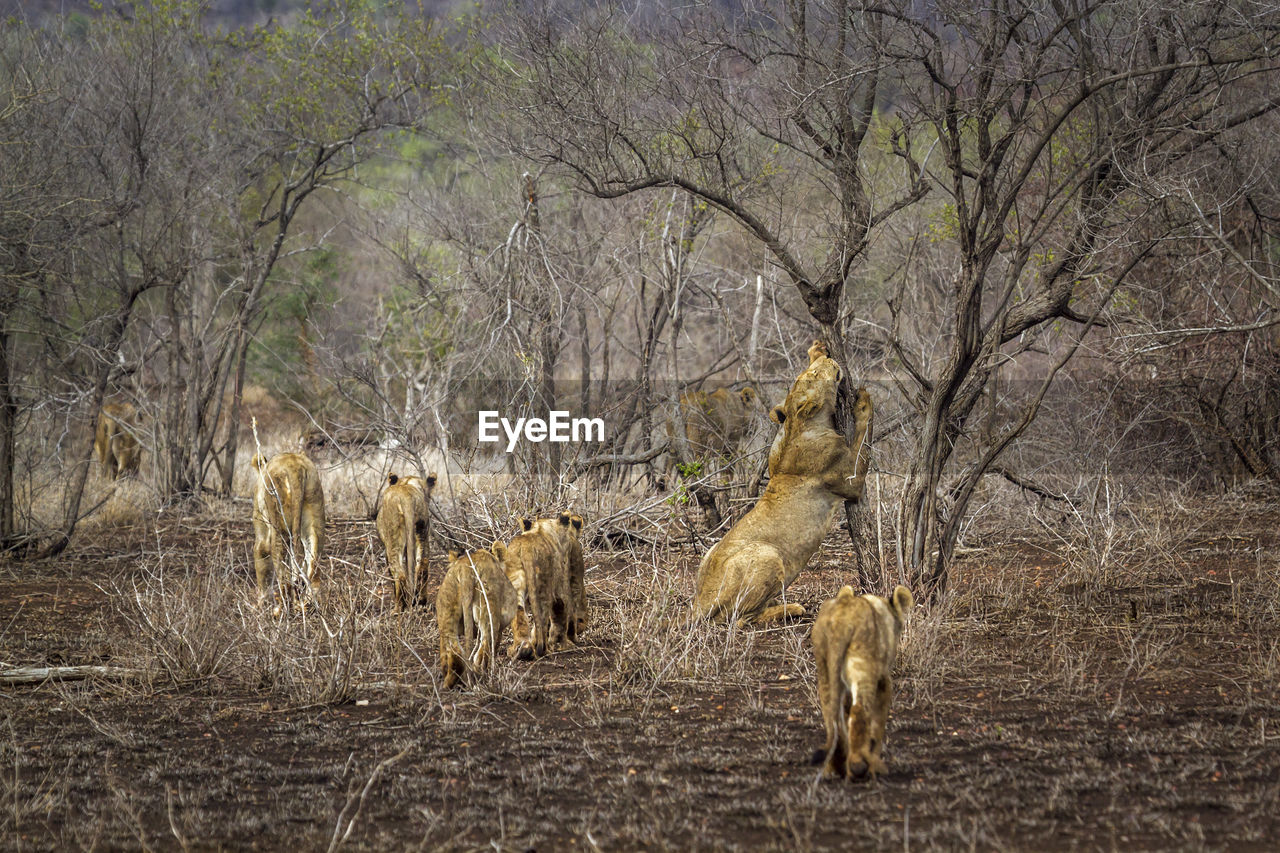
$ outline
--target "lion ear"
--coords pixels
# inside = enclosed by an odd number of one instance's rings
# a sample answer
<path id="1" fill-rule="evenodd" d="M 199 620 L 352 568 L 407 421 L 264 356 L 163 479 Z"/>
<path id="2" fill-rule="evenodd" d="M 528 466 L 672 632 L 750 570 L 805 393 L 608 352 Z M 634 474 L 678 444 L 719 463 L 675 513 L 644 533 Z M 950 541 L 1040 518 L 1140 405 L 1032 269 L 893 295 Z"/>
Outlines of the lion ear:
<path id="1" fill-rule="evenodd" d="M 262 470 L 268 462 L 262 454 L 255 454 L 252 458 L 251 463 L 252 467 L 257 470 Z"/>
<path id="2" fill-rule="evenodd" d="M 785 422 L 786 416 L 785 412 L 782 406 L 775 406 L 770 412 L 770 419 L 776 424 L 781 425 Z"/>
<path id="3" fill-rule="evenodd" d="M 526 533 L 527 532 L 533 529 L 534 523 L 533 519 L 527 517 L 521 518 L 523 529 Z"/>
<path id="4" fill-rule="evenodd" d="M 396 485 L 399 480 L 399 476 L 393 472 L 388 475 L 388 485 Z"/>
<path id="5" fill-rule="evenodd" d="M 583 525 L 583 518 L 578 515 L 573 515 L 571 518 L 571 523 L 574 528 L 575 529 L 580 531 Z"/>
<path id="6" fill-rule="evenodd" d="M 458 560 L 460 556 L 460 552 L 456 550 L 452 549 L 447 552 L 450 562 Z"/>
<path id="7" fill-rule="evenodd" d="M 497 560 L 504 561 L 507 551 L 507 547 L 501 540 L 495 540 L 490 549 Z"/>
<path id="8" fill-rule="evenodd" d="M 755 399 L 756 395 L 754 389 L 751 387 L 746 387 L 741 390 L 740 395 L 743 403 L 750 404 Z"/>
<path id="9" fill-rule="evenodd" d="M 912 594 L 908 588 L 902 585 L 898 585 L 894 590 L 891 598 L 892 608 L 900 621 L 905 620 L 906 616 L 914 606 L 914 599 Z"/>
<path id="10" fill-rule="evenodd" d="M 426 478 L 426 483 L 428 488 L 432 488 L 436 485 L 437 481 L 437 476 L 435 472 L 431 472 Z"/>
<path id="11" fill-rule="evenodd" d="M 840 589 L 836 596 L 836 600 L 842 602 L 847 602 L 857 597 L 851 586 L 846 585 Z"/>
<path id="12" fill-rule="evenodd" d="M 815 339 L 808 351 L 810 359 L 810 365 L 819 359 L 828 356 L 828 352 L 824 343 L 820 340 Z"/>
<path id="13" fill-rule="evenodd" d="M 558 522 L 561 526 L 568 527 L 571 523 L 571 515 L 567 512 L 561 512 L 558 517 Z"/>

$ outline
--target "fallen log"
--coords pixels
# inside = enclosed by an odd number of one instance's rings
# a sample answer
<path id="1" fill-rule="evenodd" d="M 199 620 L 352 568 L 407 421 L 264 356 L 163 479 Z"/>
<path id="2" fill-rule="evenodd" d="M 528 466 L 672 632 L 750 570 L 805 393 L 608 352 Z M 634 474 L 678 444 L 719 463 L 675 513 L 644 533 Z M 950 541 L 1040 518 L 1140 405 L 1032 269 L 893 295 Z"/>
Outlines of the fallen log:
<path id="1" fill-rule="evenodd" d="M 67 681 L 82 680 L 93 677 L 121 680 L 133 678 L 141 678 L 147 674 L 144 670 L 96 665 L 79 665 L 77 666 L 42 667 L 21 667 L 0 671 L 0 684 L 15 685 L 39 684 L 49 681 Z"/>

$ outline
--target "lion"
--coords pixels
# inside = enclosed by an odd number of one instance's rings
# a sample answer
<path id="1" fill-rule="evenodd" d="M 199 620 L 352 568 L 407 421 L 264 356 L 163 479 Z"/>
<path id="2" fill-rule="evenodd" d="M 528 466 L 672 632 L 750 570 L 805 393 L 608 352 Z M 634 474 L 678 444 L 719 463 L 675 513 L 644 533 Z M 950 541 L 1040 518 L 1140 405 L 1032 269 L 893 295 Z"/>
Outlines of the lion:
<path id="1" fill-rule="evenodd" d="M 482 672 L 488 669 L 499 645 L 504 631 L 515 619 L 518 609 L 517 593 L 502 567 L 507 548 L 499 540 L 490 549 L 461 554 L 456 551 L 449 551 L 449 566 L 437 593 L 436 607 L 441 665 L 445 688 L 451 688 L 470 671 Z"/>
<path id="2" fill-rule="evenodd" d="M 717 621 L 737 620 L 743 624 L 764 623 L 805 613 L 804 607 L 795 603 L 774 603 L 803 569 L 826 535 L 832 510 L 843 501 L 862 499 L 870 449 L 865 446 L 871 432 L 873 409 L 866 389 L 858 389 L 854 411 L 856 434 L 851 444 L 835 428 L 836 395 L 842 371 L 819 341 L 809 349 L 810 364 L 795 381 L 782 406 L 776 407 L 770 415 L 783 428 L 769 455 L 770 482 L 758 503 L 705 555 L 699 567 L 693 609 L 696 616 Z"/>
<path id="3" fill-rule="evenodd" d="M 107 403 L 102 406 L 95 433 L 94 445 L 97 456 L 107 478 L 112 481 L 122 474 L 136 474 L 139 467 L 141 450 L 136 435 L 138 420 L 136 408 L 128 403 Z"/>
<path id="4" fill-rule="evenodd" d="M 710 392 L 700 391 L 682 394 L 678 402 L 685 427 L 685 437 L 689 452 L 694 457 L 731 454 L 757 423 L 757 391 L 752 387 L 748 386 L 736 391 L 724 386 Z M 666 428 L 669 438 L 674 434 L 674 425 L 669 421 Z"/>
<path id="5" fill-rule="evenodd" d="M 426 604 L 425 587 L 430 525 L 428 510 L 431 495 L 437 477 L 433 472 L 424 479 L 414 476 L 403 477 L 391 472 L 388 477 L 388 486 L 383 494 L 376 520 L 376 529 L 385 549 L 389 573 L 394 583 L 394 597 L 396 609 L 403 610 L 415 603 Z"/>
<path id="6" fill-rule="evenodd" d="M 708 471 L 700 463 L 732 459 L 741 443 L 761 420 L 758 413 L 758 395 L 754 388 L 749 386 L 736 391 L 724 386 L 709 392 L 701 391 L 682 394 L 678 402 L 680 418 L 684 425 L 683 436 L 679 435 L 673 420 L 668 420 L 665 427 L 671 450 L 668 463 L 668 477 L 677 473 L 687 478 Z M 721 524 L 721 514 L 716 502 L 716 489 L 704 483 L 696 483 L 690 487 L 690 493 L 702 509 L 709 527 L 716 528 Z M 669 479 L 665 477 L 660 481 L 664 488 Z"/>
<path id="7" fill-rule="evenodd" d="M 511 540 L 507 547 L 505 562 L 506 573 L 519 597 L 521 612 L 517 617 L 509 657 L 527 659 L 544 656 L 549 648 L 554 651 L 572 644 L 573 625 L 575 619 L 568 575 L 571 517 L 569 513 L 562 513 L 555 519 L 522 519 L 523 532 Z"/>
<path id="8" fill-rule="evenodd" d="M 303 606 L 310 602 L 315 571 L 324 544 L 325 498 L 317 468 L 309 458 L 299 453 L 281 453 L 268 460 L 257 454 L 251 463 L 260 474 L 254 495 L 252 516 L 255 535 L 254 562 L 260 603 L 264 600 L 273 581 L 277 596 L 277 615 L 291 604 L 292 599 L 300 596 Z"/>
<path id="9" fill-rule="evenodd" d="M 585 567 L 581 537 L 583 518 L 575 513 L 570 519 L 569 537 L 567 541 L 567 564 L 569 592 L 572 600 L 573 618 L 569 624 L 570 630 L 570 640 L 576 643 L 588 625 L 588 611 L 585 593 Z"/>
<path id="10" fill-rule="evenodd" d="M 826 733 L 826 745 L 813 753 L 812 764 L 825 762 L 823 776 L 830 778 L 883 774 L 886 768 L 882 759 L 886 725 L 893 692 L 891 672 L 896 659 L 898 641 L 914 601 L 909 589 L 899 584 L 888 599 L 873 594 L 857 596 L 850 586 L 844 586 L 836 596 L 822 604 L 812 630 L 812 643 L 817 665 L 818 697 Z"/>

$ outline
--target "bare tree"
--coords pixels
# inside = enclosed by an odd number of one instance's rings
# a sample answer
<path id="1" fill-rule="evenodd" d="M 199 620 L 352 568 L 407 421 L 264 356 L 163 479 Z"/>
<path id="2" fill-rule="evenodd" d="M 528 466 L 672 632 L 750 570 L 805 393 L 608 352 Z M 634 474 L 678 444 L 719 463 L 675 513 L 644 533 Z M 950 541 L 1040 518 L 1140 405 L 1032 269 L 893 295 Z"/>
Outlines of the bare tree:
<path id="1" fill-rule="evenodd" d="M 11 550 L 24 542 L 25 536 L 15 522 L 15 444 L 19 427 L 22 374 L 16 344 L 19 336 L 30 331 L 35 324 L 36 288 L 58 257 L 58 245 L 69 223 L 88 216 L 92 205 L 77 205 L 66 173 L 67 161 L 48 156 L 47 148 L 61 112 L 57 109 L 66 82 L 42 56 L 44 46 L 27 31 L 5 32 L 1 58 L 7 84 L 0 93 L 0 171 L 7 177 L 0 185 L 0 548 Z"/>
<path id="2" fill-rule="evenodd" d="M 890 170 L 870 156 L 875 109 L 893 75 L 884 49 L 894 17 L 848 0 L 746 3 L 734 17 L 714 3 L 666 4 L 647 17 L 625 15 L 607 7 L 567 18 L 534 14 L 520 19 L 504 41 L 510 62 L 499 65 L 517 84 L 497 83 L 495 97 L 534 122 L 519 127 L 515 144 L 527 156 L 566 168 L 586 191 L 602 197 L 616 197 L 657 187 L 679 187 L 726 214 L 764 247 L 784 278 L 796 288 L 831 352 L 846 366 L 844 296 L 877 225 L 924 197 L 929 190 L 913 151 L 890 133 L 888 145 L 899 166 Z M 836 422 L 852 437 L 852 397 L 846 376 Z M 845 510 L 856 545 L 865 543 L 864 521 L 849 502 Z"/>
<path id="3" fill-rule="evenodd" d="M 222 491 L 231 491 L 246 367 L 246 354 L 261 314 L 269 283 L 283 257 L 309 243 L 289 248 L 300 211 L 316 193 L 353 178 L 356 168 L 376 150 L 376 135 L 386 130 L 415 127 L 428 119 L 446 47 L 429 23 L 352 4 L 333 9 L 328 19 L 308 14 L 294 25 L 262 32 L 246 45 L 233 42 L 229 47 L 248 61 L 243 74 L 220 82 L 229 88 L 227 106 L 234 120 L 220 144 L 226 146 L 229 162 L 221 197 L 228 229 L 225 258 L 228 278 L 226 302 L 231 304 L 230 321 L 195 342 L 208 359 L 206 371 L 197 363 L 193 374 L 207 377 L 188 412 L 213 411 L 212 417 L 192 417 L 184 435 L 172 445 L 186 459 L 172 488 L 199 491 L 217 434 L 218 410 L 229 389 L 228 431 L 219 455 Z"/>
<path id="4" fill-rule="evenodd" d="M 864 262 L 881 227 L 934 191 L 943 198 L 933 238 L 943 244 L 944 280 L 933 290 L 918 287 L 909 244 L 898 251 L 899 290 L 887 295 L 893 328 L 901 332 L 923 306 L 930 308 L 931 348 L 914 351 L 895 335 L 887 342 L 901 362 L 918 419 L 909 454 L 898 532 L 905 578 L 933 590 L 942 587 L 969 501 L 984 474 L 1033 421 L 1053 377 L 1092 329 L 1108 322 L 1108 298 L 1161 241 L 1179 234 L 1180 218 L 1156 218 L 1169 199 L 1156 178 L 1190 168 L 1222 135 L 1272 112 L 1276 13 L 1260 6 L 1250 12 L 1191 4 L 1000 4 L 982 7 L 799 1 L 747 5 L 735 16 L 710 3 L 663 8 L 658 24 L 608 8 L 566 17 L 527 15 L 505 35 L 502 70 L 514 82 L 494 85 L 509 114 L 530 117 L 511 138 L 526 156 L 563 167 L 589 192 L 609 198 L 657 187 L 680 186 L 727 214 L 765 248 L 797 290 L 836 354 L 847 356 L 842 297 L 851 283 L 879 290 Z M 1070 338 L 1054 342 L 1047 369 L 1018 416 L 969 454 L 955 455 L 970 433 L 969 420 L 991 378 L 1021 357 L 1059 321 L 1078 329 Z"/>
<path id="5" fill-rule="evenodd" d="M 21 207 L 10 212 L 35 228 L 12 230 L 9 297 L 34 300 L 25 306 L 26 332 L 41 342 L 38 352 L 60 353 L 63 376 L 33 376 L 32 395 L 59 395 L 82 407 L 92 423 L 121 367 L 123 347 L 135 309 L 144 294 L 182 279 L 188 263 L 183 241 L 173 235 L 178 222 L 167 209 L 154 208 L 162 183 L 151 167 L 174 141 L 175 130 L 153 119 L 155 89 L 153 57 L 146 50 L 130 55 L 97 50 L 94 44 L 80 49 L 27 32 L 9 55 L 16 81 L 45 80 L 51 87 L 42 108 L 28 116 L 40 159 L 26 163 L 37 180 L 27 185 Z M 73 462 L 66 474 L 62 522 L 38 554 L 50 557 L 65 548 L 81 516 L 81 502 L 91 463 L 92 436 L 72 450 Z M 13 361 L 5 359 L 6 389 L 12 404 Z M 112 45 L 122 29 L 107 27 L 101 41 Z M 13 421 L 1 438 L 11 454 Z M 6 310 L 6 326 L 19 313 Z M 21 155 L 25 142 L 9 151 Z"/>
<path id="6" fill-rule="evenodd" d="M 1220 137 L 1274 110 L 1280 100 L 1259 80 L 1273 77 L 1276 28 L 1235 13 L 1194 4 L 1090 6 L 1003 3 L 981 10 L 949 9 L 940 20 L 901 18 L 906 26 L 888 50 L 918 70 L 904 79 L 899 109 L 906 138 L 938 149 L 925 174 L 946 197 L 946 236 L 953 268 L 939 312 L 945 332 L 933 356 L 897 349 L 916 385 L 910 398 L 920 414 L 902 499 L 899 534 L 908 576 L 932 589 L 943 585 L 965 510 L 981 478 L 1033 420 L 1055 374 L 1092 329 L 1110 319 L 1110 298 L 1160 243 L 1183 235 L 1187 218 L 1171 208 L 1167 182 L 1198 167 Z M 1018 416 L 960 462 L 954 452 L 975 434 L 967 425 L 990 380 L 1037 344 L 1053 353 Z M 1044 337 L 1058 320 L 1077 325 L 1078 331 L 1056 344 Z"/>

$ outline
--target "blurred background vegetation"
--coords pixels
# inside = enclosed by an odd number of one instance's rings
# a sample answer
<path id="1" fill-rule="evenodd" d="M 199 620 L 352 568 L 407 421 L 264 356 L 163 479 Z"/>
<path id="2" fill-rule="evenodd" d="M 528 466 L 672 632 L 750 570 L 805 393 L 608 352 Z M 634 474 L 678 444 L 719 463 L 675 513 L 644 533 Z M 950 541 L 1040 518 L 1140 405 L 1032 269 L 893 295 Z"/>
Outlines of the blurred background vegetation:
<path id="1" fill-rule="evenodd" d="M 93 466 L 93 427 L 105 402 L 132 404 L 152 505 L 244 492 L 253 445 L 326 454 L 332 477 L 364 477 L 338 465 L 367 458 L 370 484 L 396 464 L 489 480 L 442 493 L 460 515 L 470 494 L 518 491 L 521 507 L 570 504 L 588 492 L 616 494 L 616 512 L 687 500 L 734 515 L 759 487 L 769 407 L 779 402 L 814 336 L 826 340 L 855 384 L 870 385 L 877 407 L 874 495 L 877 553 L 866 565 L 916 586 L 939 587 L 974 515 L 1017 499 L 1075 518 L 1122 510 L 1123 496 L 1190 482 L 1209 490 L 1278 479 L 1277 282 L 1277 9 L 1262 3 L 997 4 L 800 2 L 586 3 L 165 2 L 151 4 L 27 2 L 0 5 L 0 538 L 15 554 L 56 554 L 110 491 Z M 534 415 L 557 407 L 608 421 L 602 447 L 525 446 L 510 458 L 475 444 L 475 411 L 488 406 Z M 761 391 L 751 430 L 711 452 L 685 442 L 683 394 L 750 385 Z"/>

